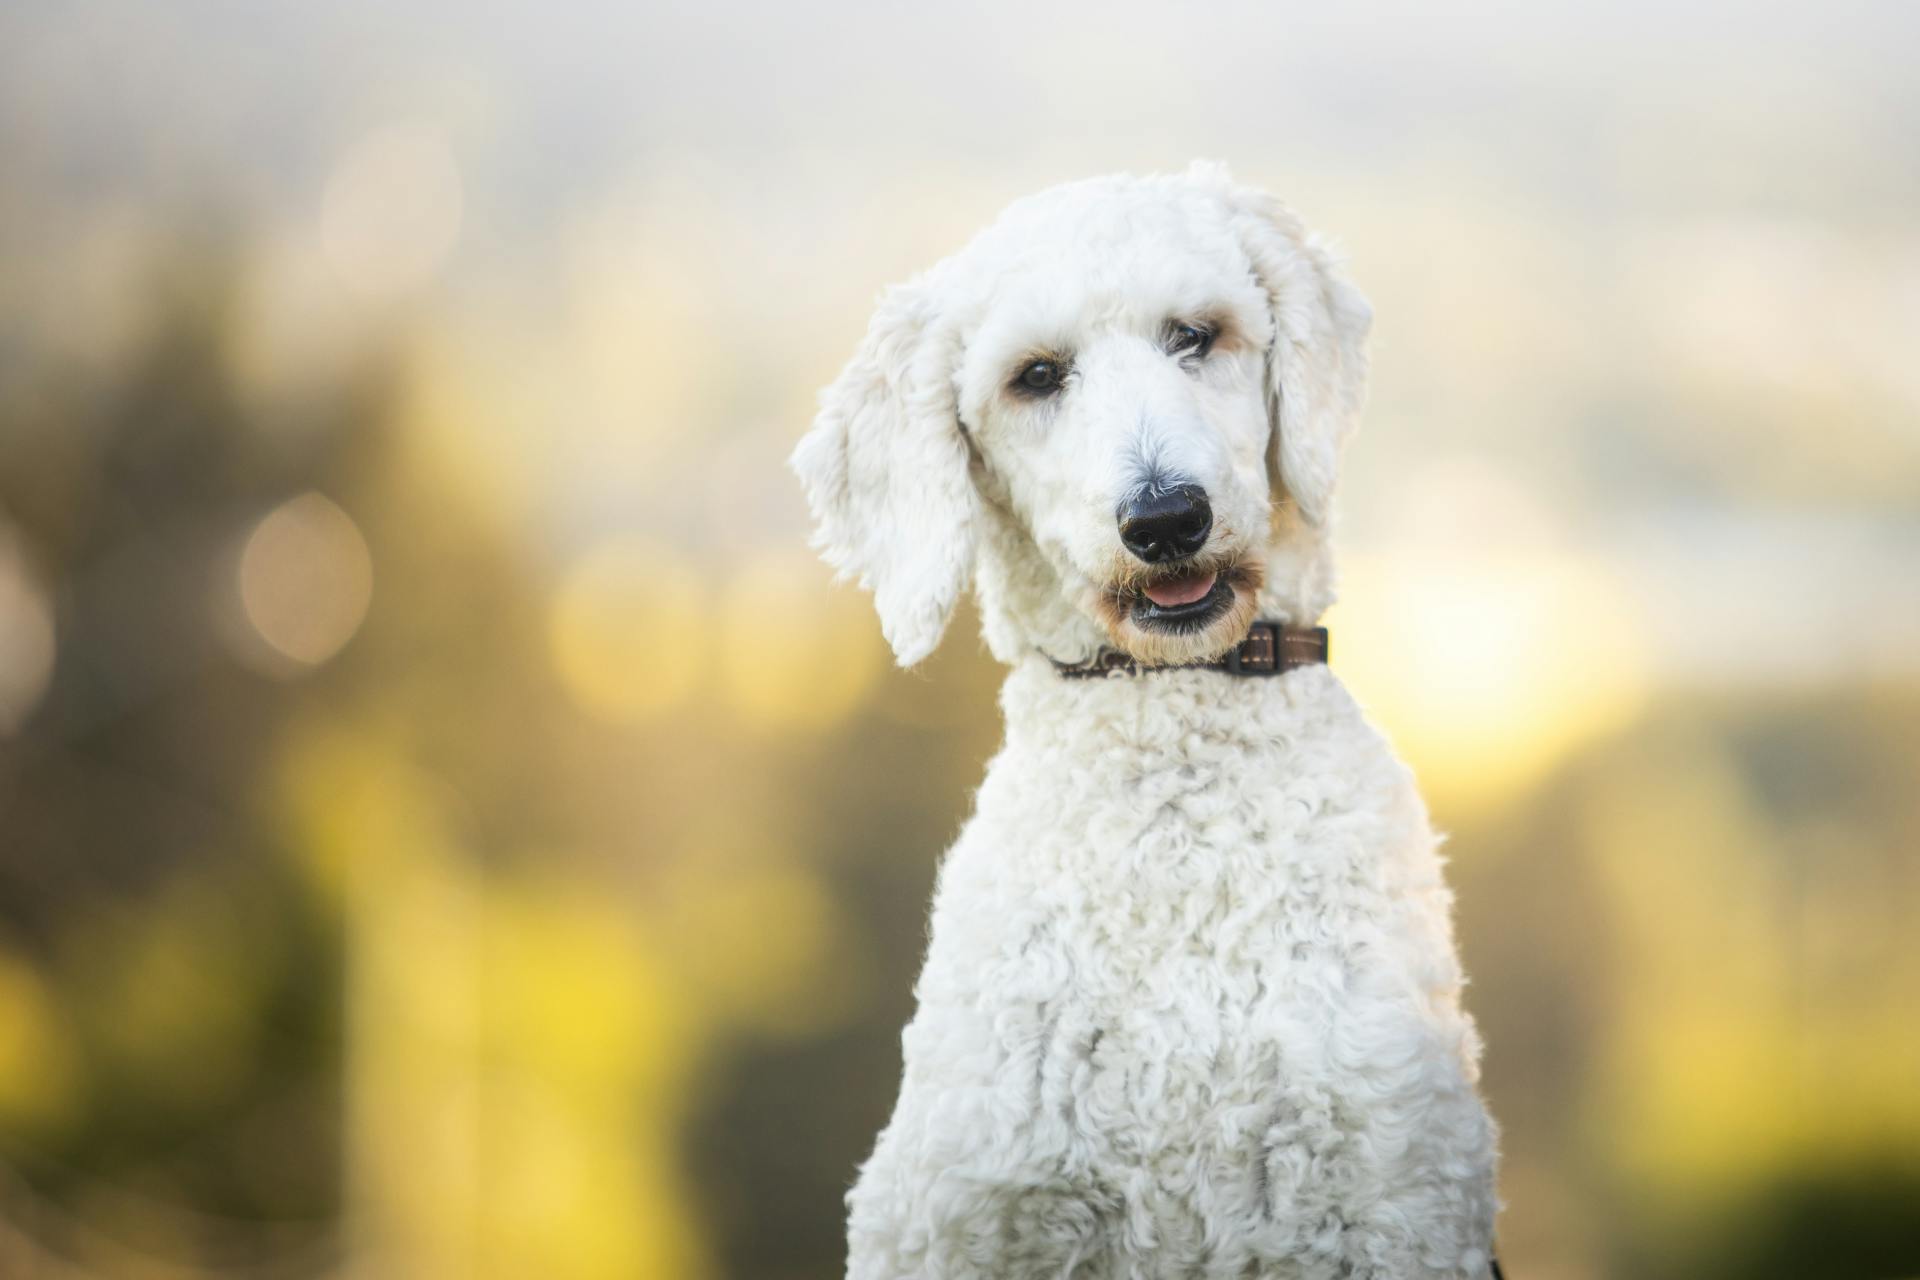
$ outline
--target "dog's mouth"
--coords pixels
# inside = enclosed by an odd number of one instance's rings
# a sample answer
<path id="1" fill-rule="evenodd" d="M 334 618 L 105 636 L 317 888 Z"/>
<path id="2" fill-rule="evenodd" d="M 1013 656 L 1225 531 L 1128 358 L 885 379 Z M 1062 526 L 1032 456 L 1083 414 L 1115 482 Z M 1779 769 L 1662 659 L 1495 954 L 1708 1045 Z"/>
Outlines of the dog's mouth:
<path id="1" fill-rule="evenodd" d="M 1125 560 L 1097 597 L 1097 612 L 1115 645 L 1136 658 L 1147 662 L 1181 662 L 1209 659 L 1239 640 L 1252 620 L 1264 565 L 1256 558 L 1242 559 L 1231 553 L 1200 556 L 1177 565 L 1146 566 Z"/>
<path id="2" fill-rule="evenodd" d="M 1232 605 L 1234 590 L 1230 574 L 1212 570 L 1193 570 L 1142 585 L 1133 592 L 1130 609 L 1131 621 L 1145 629 L 1181 632 L 1204 628 Z"/>

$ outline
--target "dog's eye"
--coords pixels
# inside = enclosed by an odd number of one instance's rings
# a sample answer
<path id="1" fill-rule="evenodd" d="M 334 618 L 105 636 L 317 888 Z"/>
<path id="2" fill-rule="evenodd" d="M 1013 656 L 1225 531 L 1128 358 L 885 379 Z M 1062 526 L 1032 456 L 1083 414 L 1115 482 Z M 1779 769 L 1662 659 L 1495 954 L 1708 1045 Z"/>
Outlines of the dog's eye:
<path id="1" fill-rule="evenodd" d="M 1203 326 L 1185 323 L 1176 323 L 1171 328 L 1168 341 L 1169 353 L 1178 356 L 1203 357 L 1210 349 L 1215 336 L 1213 331 Z"/>
<path id="2" fill-rule="evenodd" d="M 1014 380 L 1022 391 L 1037 395 L 1046 395 L 1058 390 L 1064 379 L 1064 369 L 1060 363 L 1049 360 L 1036 360 L 1023 367 Z"/>

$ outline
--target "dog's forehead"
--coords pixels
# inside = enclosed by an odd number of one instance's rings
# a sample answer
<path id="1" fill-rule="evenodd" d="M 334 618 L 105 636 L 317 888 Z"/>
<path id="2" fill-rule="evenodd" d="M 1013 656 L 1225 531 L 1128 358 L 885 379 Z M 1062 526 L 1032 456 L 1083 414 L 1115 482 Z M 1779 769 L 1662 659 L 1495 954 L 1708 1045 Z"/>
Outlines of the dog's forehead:
<path id="1" fill-rule="evenodd" d="M 995 240 L 1064 240 L 1123 248 L 1150 239 L 1181 239 L 1224 229 L 1228 211 L 1218 192 L 1180 177 L 1145 177 L 1113 176 L 1057 186 L 1013 202 L 989 227 L 983 238 Z"/>
<path id="2" fill-rule="evenodd" d="M 1216 193 L 1178 178 L 1107 178 L 1057 187 L 1014 203 L 949 264 L 950 274 L 980 311 L 1011 305 L 1066 321 L 1072 311 L 1109 312 L 1132 305 L 1151 309 L 1203 304 L 1195 295 L 1227 289 L 1250 281 L 1249 265 L 1230 224 L 1229 212 Z"/>

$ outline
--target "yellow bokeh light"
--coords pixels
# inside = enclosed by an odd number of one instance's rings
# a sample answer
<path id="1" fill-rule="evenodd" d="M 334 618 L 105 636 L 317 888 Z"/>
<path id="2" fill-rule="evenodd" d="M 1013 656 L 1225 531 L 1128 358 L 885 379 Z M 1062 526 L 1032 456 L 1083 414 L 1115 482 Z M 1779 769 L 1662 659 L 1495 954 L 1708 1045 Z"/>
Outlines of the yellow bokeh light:
<path id="1" fill-rule="evenodd" d="M 30 1129 L 66 1118 L 80 1099 L 78 1067 L 55 998 L 32 965 L 0 951 L 0 1121 Z"/>
<path id="2" fill-rule="evenodd" d="M 490 1170 L 482 1189 L 482 1236 L 491 1274 L 569 1277 L 696 1276 L 706 1273 L 672 1146 L 678 1130 L 664 1119 L 680 1113 L 706 1031 L 706 1014 L 685 998 L 677 976 L 616 899 L 575 884 L 534 877 L 497 884 L 489 894 L 484 961 L 483 1057 L 488 1103 L 484 1118 L 489 1143 L 516 1156 Z"/>
<path id="3" fill-rule="evenodd" d="M 709 1273 L 691 1201 L 675 1159 L 678 1124 L 708 1030 L 707 1012 L 685 997 L 683 981 L 618 898 L 563 877 L 489 875 L 464 856 L 442 787 L 408 763 L 381 725 L 313 732 L 287 759 L 287 799 L 313 842 L 312 865 L 337 884 L 350 952 L 346 1075 L 349 1218 L 356 1276 L 550 1276 L 558 1280 L 608 1280 L 637 1276 L 699 1277 Z"/>
<path id="4" fill-rule="evenodd" d="M 245 619 L 268 652 L 241 651 L 273 675 L 297 672 L 328 661 L 352 638 L 365 618 L 372 594 L 372 561 L 366 544 L 352 518 L 322 494 L 309 492 L 286 502 L 262 519 L 247 537 L 238 566 L 238 592 Z"/>
<path id="5" fill-rule="evenodd" d="M 802 553 L 776 552 L 750 559 L 728 584 L 719 639 L 726 692 L 733 706 L 747 719 L 767 727 L 820 729 L 839 721 L 859 705 L 886 664 L 876 624 L 865 594 L 834 587 L 826 569 Z"/>
<path id="6" fill-rule="evenodd" d="M 699 578 L 664 549 L 638 540 L 617 540 L 599 547 L 569 568 L 553 598 L 549 622 L 550 654 L 562 685 L 580 707 L 598 717 L 617 722 L 641 721 L 681 703 L 697 688 L 706 667 L 708 612 Z"/>
<path id="7" fill-rule="evenodd" d="M 1644 651 L 1633 623 L 1632 601 L 1602 565 L 1569 555 L 1462 550 L 1348 558 L 1344 601 L 1330 617 L 1337 670 L 1392 736 L 1435 796 L 1460 806 L 1493 800 L 1535 780 L 1573 748 L 1624 724 L 1643 703 L 1647 679 Z"/>

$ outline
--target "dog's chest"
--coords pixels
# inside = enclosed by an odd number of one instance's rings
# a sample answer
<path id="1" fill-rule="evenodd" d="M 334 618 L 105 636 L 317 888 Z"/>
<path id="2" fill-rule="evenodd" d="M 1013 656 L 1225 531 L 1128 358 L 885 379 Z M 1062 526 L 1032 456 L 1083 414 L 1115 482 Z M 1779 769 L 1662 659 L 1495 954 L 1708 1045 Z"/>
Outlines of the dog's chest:
<path id="1" fill-rule="evenodd" d="M 978 796 L 975 814 L 943 865 L 899 1108 L 854 1199 L 881 1212 L 894 1169 L 941 1169 L 941 1176 L 912 1185 L 945 1248 L 1031 1262 L 991 1273 L 1137 1275 L 1239 1274 L 1277 1259 L 1318 1259 L 1298 1275 L 1375 1274 L 1343 1269 L 1372 1221 L 1406 1224 L 1407 1250 L 1454 1236 L 1468 1258 L 1491 1216 L 1485 1179 L 1434 1179 L 1435 1161 L 1490 1169 L 1489 1129 L 1472 1089 L 1473 1035 L 1456 1002 L 1459 980 L 1432 834 L 1410 780 L 1332 682 L 1307 678 L 1268 693 L 1271 705 L 1219 732 L 1145 702 L 1078 716 L 1102 724 L 1099 743 L 1067 739 L 1067 715 L 1037 714 L 1015 725 Z M 1378 1274 L 1436 1274 L 1397 1264 Z"/>
<path id="2" fill-rule="evenodd" d="M 980 1090 L 1014 1137 L 1021 1179 L 1053 1178 L 1075 1204 L 1107 1205 L 1169 1248 L 1188 1235 L 1194 1251 L 1227 1220 L 1277 1243 L 1337 1216 L 1379 1172 L 1370 1167 L 1381 1098 L 1431 1093 L 1433 1064 L 1458 1074 L 1452 962 L 1432 841 L 1417 801 L 1396 786 L 1369 790 L 1369 769 L 1355 765 L 1329 777 L 1300 766 L 1299 743 L 1282 741 L 1245 750 L 1138 758 L 1046 780 L 1037 764 L 1002 758 L 983 788 L 976 817 L 950 855 L 936 904 L 934 941 L 919 993 L 931 1025 L 971 1029 L 916 1054 L 952 1087 Z"/>
<path id="3" fill-rule="evenodd" d="M 1288 1256 L 1379 1191 L 1382 1124 L 1401 1123 L 1432 1089 L 1431 1064 L 1447 1061 L 1446 1035 L 1395 949 L 1363 938 L 1323 887 L 1299 883 L 1254 908 L 1230 891 L 1239 864 L 1228 858 L 1223 881 L 1199 874 L 1113 878 L 1096 891 L 1060 896 L 1033 891 L 1004 899 L 997 960 L 975 966 L 966 999 L 992 1048 L 958 1070 L 983 1072 L 975 1084 L 1014 1141 L 993 1140 L 984 1168 L 1004 1161 L 1003 1186 L 1095 1216 L 1099 1241 L 1149 1240 L 1165 1262 L 1200 1263 L 1223 1232 L 1254 1256 Z"/>

